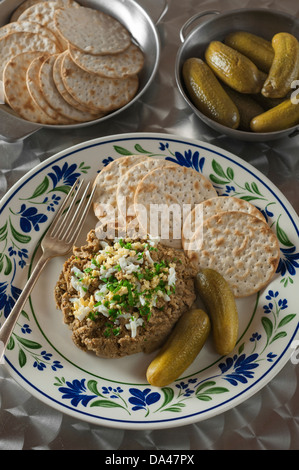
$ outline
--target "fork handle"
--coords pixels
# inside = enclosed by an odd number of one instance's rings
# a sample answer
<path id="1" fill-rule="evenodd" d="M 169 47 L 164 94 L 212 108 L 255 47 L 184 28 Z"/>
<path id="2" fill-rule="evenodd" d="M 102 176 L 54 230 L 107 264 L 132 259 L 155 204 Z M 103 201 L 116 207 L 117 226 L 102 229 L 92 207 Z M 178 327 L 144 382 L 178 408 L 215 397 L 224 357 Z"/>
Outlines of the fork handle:
<path id="1" fill-rule="evenodd" d="M 0 363 L 3 362 L 2 359 L 9 340 L 20 314 L 35 284 L 42 270 L 49 259 L 49 256 L 43 253 L 37 263 L 31 275 L 25 285 L 19 297 L 9 315 L 0 330 Z"/>

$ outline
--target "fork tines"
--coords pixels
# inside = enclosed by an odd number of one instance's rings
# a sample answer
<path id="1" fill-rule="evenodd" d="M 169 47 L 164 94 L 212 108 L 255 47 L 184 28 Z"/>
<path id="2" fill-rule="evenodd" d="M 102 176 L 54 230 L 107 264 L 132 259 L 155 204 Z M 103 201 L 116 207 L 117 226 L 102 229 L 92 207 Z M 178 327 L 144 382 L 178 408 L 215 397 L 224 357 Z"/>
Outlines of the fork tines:
<path id="1" fill-rule="evenodd" d="M 58 239 L 63 238 L 68 243 L 75 241 L 81 229 L 87 213 L 90 207 L 95 189 L 95 185 L 88 198 L 88 194 L 91 184 L 89 181 L 86 185 L 84 190 L 83 188 L 84 180 L 78 178 L 70 189 L 66 197 L 60 207 L 53 221 L 49 235 Z"/>

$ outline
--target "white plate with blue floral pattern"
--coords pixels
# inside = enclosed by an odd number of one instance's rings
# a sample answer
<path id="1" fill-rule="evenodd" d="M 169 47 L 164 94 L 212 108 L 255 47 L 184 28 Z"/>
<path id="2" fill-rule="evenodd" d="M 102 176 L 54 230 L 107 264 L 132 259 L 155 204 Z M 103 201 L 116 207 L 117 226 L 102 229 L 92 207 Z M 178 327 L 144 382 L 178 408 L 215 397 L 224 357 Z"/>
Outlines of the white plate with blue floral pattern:
<path id="1" fill-rule="evenodd" d="M 124 155 L 137 154 L 163 158 L 194 169 L 210 178 L 219 195 L 233 195 L 251 202 L 261 210 L 278 237 L 281 249 L 281 257 L 277 271 L 270 284 L 257 294 L 237 301 L 240 323 L 238 342 L 233 353 L 225 357 L 219 357 L 213 349 L 212 340 L 208 340 L 198 357 L 179 379 L 169 386 L 161 388 L 149 386 L 145 378 L 146 369 L 154 355 L 137 354 L 126 358 L 107 360 L 81 351 L 72 343 L 70 330 L 63 324 L 61 312 L 55 308 L 53 291 L 64 260 L 57 257 L 49 263 L 42 274 L 12 334 L 5 357 L 5 363 L 12 376 L 31 393 L 45 403 L 76 418 L 92 423 L 116 428 L 137 429 L 165 428 L 185 425 L 215 416 L 239 404 L 257 392 L 274 377 L 291 357 L 294 341 L 298 336 L 299 306 L 298 302 L 299 276 L 298 218 L 294 210 L 276 187 L 248 163 L 224 150 L 203 142 L 171 135 L 140 133 L 101 138 L 72 147 L 48 159 L 24 176 L 4 197 L 0 205 L 0 325 L 4 321 L 18 296 L 39 254 L 39 242 L 57 210 L 60 201 L 79 174 L 92 180 L 100 169 L 111 161 Z M 92 214 L 82 232 L 81 242 L 96 220 Z"/>

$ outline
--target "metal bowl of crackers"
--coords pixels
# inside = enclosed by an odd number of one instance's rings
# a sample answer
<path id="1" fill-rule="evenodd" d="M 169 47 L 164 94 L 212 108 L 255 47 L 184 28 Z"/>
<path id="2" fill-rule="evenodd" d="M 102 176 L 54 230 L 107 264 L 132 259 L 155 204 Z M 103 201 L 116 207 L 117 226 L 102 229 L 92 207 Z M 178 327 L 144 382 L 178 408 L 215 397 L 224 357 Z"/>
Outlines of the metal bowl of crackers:
<path id="1" fill-rule="evenodd" d="M 51 1 L 37 0 L 4 0 L 0 5 L 0 82 L 1 86 L 0 125 L 0 135 L 3 140 L 14 141 L 24 138 L 42 127 L 47 127 L 60 129 L 88 126 L 109 119 L 124 111 L 142 96 L 150 85 L 157 71 L 160 57 L 160 43 L 155 24 L 147 12 L 133 0 L 108 0 L 55 0 Z M 159 20 L 167 9 L 167 4 L 163 2 L 163 10 Z"/>
<path id="2" fill-rule="evenodd" d="M 299 133 L 299 109 L 298 119 L 288 122 L 279 117 L 285 112 L 276 106 L 283 106 L 282 101 L 290 100 L 291 93 L 296 93 L 295 89 L 290 89 L 288 94 L 280 98 L 265 98 L 263 90 L 267 80 L 272 79 L 271 65 L 275 65 L 273 59 L 269 67 L 263 70 L 257 60 L 257 55 L 251 53 L 263 50 L 261 44 L 274 55 L 273 38 L 279 33 L 287 33 L 293 36 L 295 41 L 299 42 L 299 19 L 286 13 L 270 9 L 260 8 L 250 9 L 245 8 L 222 13 L 216 10 L 205 11 L 198 13 L 189 19 L 182 27 L 180 31 L 181 44 L 177 53 L 175 68 L 176 83 L 182 96 L 193 112 L 206 124 L 213 129 L 232 138 L 252 142 L 259 142 L 268 141 L 288 136 L 292 137 Z M 200 63 L 201 73 L 208 73 L 207 68 L 213 75 L 213 88 L 215 92 L 215 78 L 230 100 L 230 104 L 236 105 L 240 115 L 240 122 L 234 127 L 235 122 L 227 120 L 228 107 L 227 102 L 224 107 L 226 115 L 220 116 L 209 112 L 202 104 L 202 100 L 196 101 L 190 90 L 190 84 L 187 77 L 188 72 L 190 78 L 190 61 L 195 59 L 198 68 Z M 227 55 L 228 46 L 231 53 L 234 48 L 234 59 L 236 75 L 239 83 L 241 79 L 238 75 L 242 66 L 239 59 L 241 54 L 243 58 L 246 52 L 246 65 L 250 59 L 250 66 L 255 67 L 255 71 L 260 74 L 260 86 L 259 90 L 247 91 L 241 90 L 224 77 L 220 75 L 211 62 L 217 60 L 216 45 L 219 49 L 219 56 L 224 50 Z M 263 125 L 253 130 L 252 122 L 257 116 Z M 248 68 L 248 73 L 243 75 L 244 83 L 249 84 L 251 73 Z M 241 33 L 248 43 L 237 44 L 236 38 L 241 38 Z M 215 49 L 213 59 L 211 58 L 212 44 Z M 189 73 L 186 67 L 189 60 Z M 207 77 L 202 82 L 208 83 Z M 222 108 L 218 106 L 217 113 Z M 254 47 L 254 41 L 258 41 Z M 219 95 L 217 91 L 217 100 Z"/>

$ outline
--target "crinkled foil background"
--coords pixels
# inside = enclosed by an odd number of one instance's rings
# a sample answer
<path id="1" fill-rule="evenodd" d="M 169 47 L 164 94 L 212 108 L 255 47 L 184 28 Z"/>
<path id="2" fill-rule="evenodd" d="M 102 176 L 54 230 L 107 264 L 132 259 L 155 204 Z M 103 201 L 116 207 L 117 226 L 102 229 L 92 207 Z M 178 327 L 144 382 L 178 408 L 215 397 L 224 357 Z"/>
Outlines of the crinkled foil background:
<path id="1" fill-rule="evenodd" d="M 258 393 L 232 410 L 203 422 L 167 430 L 137 431 L 118 430 L 89 424 L 56 411 L 33 397 L 12 379 L 4 367 L 0 365 L 0 450 L 70 450 L 74 449 L 89 450 L 146 450 L 257 449 L 277 450 L 299 449 L 299 365 L 295 366 L 289 361 L 276 377 Z M 134 104 L 125 115 L 120 113 L 116 119 L 73 132 L 69 131 L 41 130 L 22 142 L 7 144 L 0 140 L 0 197 L 29 170 L 50 156 L 74 144 L 101 136 L 130 132 L 165 132 L 202 140 L 219 146 L 241 157 L 265 174 L 284 194 L 299 214 L 299 137 L 287 138 L 269 143 L 249 143 L 231 140 L 207 127 L 190 111 L 176 87 L 174 75 L 175 57 L 180 44 L 179 31 L 186 20 L 199 11 L 215 9 L 222 11 L 248 7 L 263 7 L 285 11 L 299 17 L 299 3 L 295 0 L 276 1 L 258 0 L 254 1 L 236 0 L 168 0 L 169 10 L 157 27 L 161 40 L 161 61 L 155 80 L 139 102 Z M 161 0 L 151 0 L 151 14 L 161 8 Z M 143 6 L 144 1 L 138 0 Z"/>

